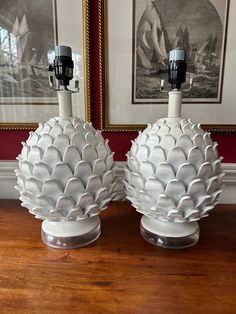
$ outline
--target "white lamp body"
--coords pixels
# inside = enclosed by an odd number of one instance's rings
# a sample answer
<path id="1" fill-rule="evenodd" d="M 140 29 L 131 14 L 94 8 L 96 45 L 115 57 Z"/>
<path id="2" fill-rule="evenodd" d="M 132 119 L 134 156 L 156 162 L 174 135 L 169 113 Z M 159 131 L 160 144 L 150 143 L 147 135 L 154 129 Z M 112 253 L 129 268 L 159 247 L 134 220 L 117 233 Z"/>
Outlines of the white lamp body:
<path id="1" fill-rule="evenodd" d="M 145 130 L 139 133 L 138 138 L 132 142 L 132 146 L 127 155 L 128 161 L 125 183 L 128 198 L 136 209 L 144 215 L 141 221 L 141 233 L 146 240 L 156 245 L 171 248 L 182 248 L 190 246 L 196 243 L 199 237 L 199 228 L 196 221 L 203 217 L 208 216 L 209 211 L 218 203 L 218 199 L 221 192 L 223 175 L 220 158 L 217 151 L 217 143 L 212 142 L 209 133 L 203 131 L 200 126 L 188 120 L 179 117 L 181 108 L 181 98 L 179 93 L 175 99 L 169 98 L 169 117 L 159 120 L 153 124 L 149 124 Z"/>
<path id="2" fill-rule="evenodd" d="M 22 205 L 38 218 L 45 220 L 42 225 L 42 238 L 45 243 L 51 246 L 61 248 L 72 248 L 86 245 L 97 239 L 100 234 L 100 224 L 99 213 L 107 207 L 107 203 L 110 201 L 115 184 L 114 180 L 113 155 L 108 145 L 108 141 L 103 138 L 100 131 L 94 129 L 92 125 L 78 118 L 63 115 L 71 115 L 71 91 L 59 91 L 59 104 L 61 117 L 52 118 L 44 124 L 40 123 L 35 132 L 31 132 L 27 141 L 23 145 L 22 153 L 18 156 L 19 164 L 19 169 L 16 170 L 17 182 L 16 188 L 19 192 Z"/>

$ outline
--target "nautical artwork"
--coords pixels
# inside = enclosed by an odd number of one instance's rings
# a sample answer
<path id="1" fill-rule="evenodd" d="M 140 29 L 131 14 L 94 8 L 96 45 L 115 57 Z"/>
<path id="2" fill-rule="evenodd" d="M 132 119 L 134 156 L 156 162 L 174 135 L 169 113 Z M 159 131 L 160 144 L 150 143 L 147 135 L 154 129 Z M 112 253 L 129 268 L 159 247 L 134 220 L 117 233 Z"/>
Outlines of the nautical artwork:
<path id="1" fill-rule="evenodd" d="M 228 1 L 223 0 L 133 0 L 133 99 L 133 103 L 163 103 L 168 97 L 159 91 L 160 81 L 167 78 L 166 71 L 169 51 L 176 48 L 182 48 L 187 50 L 187 79 L 194 77 L 194 86 L 193 90 L 185 94 L 184 102 L 220 102 L 222 91 L 223 72 L 224 62 L 224 54 L 226 38 L 226 32 Z"/>
<path id="2" fill-rule="evenodd" d="M 0 0 L 0 102 L 9 104 L 14 103 L 48 103 L 57 102 L 55 92 L 48 85 L 47 66 L 53 57 L 53 51 L 55 46 L 54 25 L 53 4 L 51 0 Z"/>

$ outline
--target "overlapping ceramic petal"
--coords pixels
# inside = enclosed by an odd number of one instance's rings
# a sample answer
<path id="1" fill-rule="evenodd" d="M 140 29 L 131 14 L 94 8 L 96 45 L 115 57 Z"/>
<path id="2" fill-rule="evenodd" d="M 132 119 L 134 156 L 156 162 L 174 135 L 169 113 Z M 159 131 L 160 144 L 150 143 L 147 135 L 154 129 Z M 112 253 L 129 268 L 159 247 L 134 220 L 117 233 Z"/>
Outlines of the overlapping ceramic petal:
<path id="1" fill-rule="evenodd" d="M 218 156 L 217 149 L 217 143 L 212 142 L 209 133 L 205 133 L 199 125 L 193 123 L 189 120 L 181 119 L 161 119 L 152 125 L 150 124 L 132 143 L 131 149 L 127 155 L 128 167 L 125 172 L 125 182 L 127 197 L 135 208 L 144 214 L 164 221 L 181 222 L 192 221 L 197 220 L 208 215 L 209 211 L 218 203 L 218 199 L 221 191 L 223 174 L 221 166 L 221 157 Z"/>
<path id="2" fill-rule="evenodd" d="M 115 187 L 114 176 L 113 154 L 110 150 L 107 142 L 103 138 L 100 131 L 96 131 L 90 123 L 86 123 L 82 120 L 77 118 L 53 118 L 44 124 L 40 124 L 35 132 L 31 132 L 27 142 L 23 143 L 22 153 L 18 156 L 19 164 L 19 169 L 16 170 L 17 184 L 16 188 L 20 193 L 20 197 L 23 206 L 28 208 L 30 212 L 38 218 L 44 219 L 63 220 L 77 220 L 96 215 L 102 210 L 105 209 L 107 204 L 113 196 Z"/>

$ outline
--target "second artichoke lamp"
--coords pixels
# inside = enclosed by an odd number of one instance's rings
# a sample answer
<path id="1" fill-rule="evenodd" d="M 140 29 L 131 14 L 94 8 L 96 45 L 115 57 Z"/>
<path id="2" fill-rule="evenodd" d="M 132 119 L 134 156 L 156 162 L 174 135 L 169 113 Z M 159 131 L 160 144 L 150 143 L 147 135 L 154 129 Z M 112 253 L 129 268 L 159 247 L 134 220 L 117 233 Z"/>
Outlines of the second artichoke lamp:
<path id="1" fill-rule="evenodd" d="M 169 94 L 168 117 L 159 120 L 153 124 L 149 124 L 147 128 L 138 135 L 127 155 L 128 161 L 125 184 L 128 198 L 137 211 L 143 214 L 141 221 L 141 235 L 149 242 L 160 247 L 171 248 L 184 248 L 194 245 L 199 240 L 199 226 L 197 222 L 200 218 L 207 216 L 217 203 L 221 192 L 223 172 L 221 166 L 221 159 L 218 155 L 217 144 L 211 140 L 209 133 L 203 131 L 200 125 L 188 120 L 181 118 L 181 102 L 182 96 L 181 85 L 186 79 L 186 51 L 181 49 L 175 49 L 170 52 L 168 71 L 168 80 L 171 85 L 171 90 Z"/>

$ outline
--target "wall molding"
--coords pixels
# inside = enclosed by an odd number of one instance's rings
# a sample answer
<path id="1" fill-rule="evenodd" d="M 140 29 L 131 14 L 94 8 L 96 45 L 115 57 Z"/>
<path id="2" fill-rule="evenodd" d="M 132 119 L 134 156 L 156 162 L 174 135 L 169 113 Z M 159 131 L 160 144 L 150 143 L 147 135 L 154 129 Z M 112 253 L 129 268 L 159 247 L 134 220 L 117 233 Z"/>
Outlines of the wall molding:
<path id="1" fill-rule="evenodd" d="M 18 192 L 13 188 L 16 184 L 16 179 L 14 171 L 18 166 L 18 162 L 14 160 L 9 161 L 0 161 L 0 199 L 18 199 Z M 223 179 L 224 185 L 223 191 L 220 200 L 221 203 L 226 204 L 236 204 L 236 163 L 223 163 L 223 168 L 225 175 Z M 115 200 L 124 200 L 125 196 L 124 189 L 122 181 L 124 176 L 124 169 L 126 162 L 117 161 L 116 164 L 116 172 L 117 182 L 116 189 L 117 195 Z"/>
<path id="2" fill-rule="evenodd" d="M 13 188 L 16 184 L 16 178 L 14 170 L 18 167 L 18 162 L 16 161 L 0 161 L 0 199 L 17 199 L 18 197 L 18 192 Z"/>

